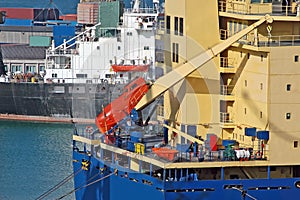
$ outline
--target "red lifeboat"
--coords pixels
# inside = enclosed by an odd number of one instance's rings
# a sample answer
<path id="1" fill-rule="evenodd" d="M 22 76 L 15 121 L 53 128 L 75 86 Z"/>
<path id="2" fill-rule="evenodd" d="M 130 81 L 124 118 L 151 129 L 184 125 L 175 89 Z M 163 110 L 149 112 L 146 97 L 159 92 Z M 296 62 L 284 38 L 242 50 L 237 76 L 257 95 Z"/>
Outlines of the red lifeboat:
<path id="1" fill-rule="evenodd" d="M 135 71 L 144 72 L 148 71 L 150 65 L 148 64 L 140 64 L 136 65 L 132 64 L 133 65 L 127 64 L 115 64 L 111 66 L 113 67 L 112 68 L 114 72 L 128 72 Z"/>
<path id="2" fill-rule="evenodd" d="M 102 133 L 105 133 L 114 127 L 114 126 L 128 115 L 129 115 L 132 110 L 147 92 L 149 88 L 149 86 L 143 78 L 137 78 L 124 87 L 123 93 L 117 98 L 104 108 L 104 109 L 96 118 L 96 124 L 99 129 Z"/>

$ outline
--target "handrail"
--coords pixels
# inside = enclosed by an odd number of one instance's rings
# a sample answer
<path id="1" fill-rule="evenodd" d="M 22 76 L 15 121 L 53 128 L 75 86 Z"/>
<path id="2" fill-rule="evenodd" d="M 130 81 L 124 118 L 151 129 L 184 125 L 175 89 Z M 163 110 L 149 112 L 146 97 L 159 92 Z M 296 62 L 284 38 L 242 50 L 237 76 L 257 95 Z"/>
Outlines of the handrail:
<path id="1" fill-rule="evenodd" d="M 95 28 L 96 28 L 96 27 L 101 25 L 101 22 L 100 22 L 98 23 L 92 27 L 89 28 L 83 32 L 82 32 L 74 37 L 66 41 L 52 50 L 53 51 L 54 51 L 63 47 L 64 47 L 65 50 L 66 48 L 67 43 L 68 43 L 78 38 L 91 30 Z M 70 45 L 72 46 L 75 44 Z"/>
<path id="2" fill-rule="evenodd" d="M 227 12 L 231 13 L 247 15 L 260 14 L 262 15 L 269 14 L 281 16 L 294 16 L 299 17 L 299 13 L 297 13 L 297 6 L 300 6 L 296 3 L 292 3 L 290 6 L 276 5 L 269 3 L 262 3 L 264 4 L 258 3 L 253 3 L 251 4 L 243 2 L 237 1 L 230 1 L 224 2 L 226 1 L 220 1 L 219 4 L 219 8 L 218 8 L 220 12 Z"/>

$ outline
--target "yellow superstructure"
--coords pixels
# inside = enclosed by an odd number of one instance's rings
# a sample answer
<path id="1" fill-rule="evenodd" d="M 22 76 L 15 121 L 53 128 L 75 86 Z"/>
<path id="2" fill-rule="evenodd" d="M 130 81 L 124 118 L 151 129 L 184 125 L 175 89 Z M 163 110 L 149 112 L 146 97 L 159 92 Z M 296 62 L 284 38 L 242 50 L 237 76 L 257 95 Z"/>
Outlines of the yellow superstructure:
<path id="1" fill-rule="evenodd" d="M 169 121 L 171 125 L 182 131 L 187 132 L 192 126 L 198 136 L 205 138 L 207 133 L 216 133 L 221 140 L 237 140 L 241 147 L 254 147 L 254 152 L 263 151 L 263 155 L 270 165 L 293 164 L 300 164 L 300 159 L 295 159 L 299 154 L 300 114 L 300 95 L 299 91 L 300 73 L 300 28 L 299 24 L 300 20 L 297 4 L 292 1 L 278 3 L 267 0 L 216 0 L 212 1 L 196 0 L 165 0 L 165 71 L 169 72 L 186 63 L 201 53 L 249 26 L 266 14 L 270 15 L 274 20 L 272 24 L 265 23 L 255 29 L 225 50 L 212 60 L 201 67 L 167 92 L 164 97 L 164 117 Z M 245 128 L 255 127 L 259 131 L 269 131 L 269 140 L 261 140 L 256 137 L 245 136 Z"/>

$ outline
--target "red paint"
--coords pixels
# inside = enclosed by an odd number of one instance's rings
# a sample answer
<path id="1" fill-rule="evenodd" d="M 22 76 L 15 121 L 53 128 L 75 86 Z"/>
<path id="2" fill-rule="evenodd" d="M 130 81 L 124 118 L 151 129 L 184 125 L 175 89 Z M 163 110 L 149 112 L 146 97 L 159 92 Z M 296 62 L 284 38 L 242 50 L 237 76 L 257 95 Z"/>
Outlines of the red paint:
<path id="1" fill-rule="evenodd" d="M 120 65 L 114 64 L 116 65 L 112 65 L 113 70 L 116 72 L 122 72 L 135 71 L 139 71 L 144 72 L 148 71 L 149 66 L 150 66 L 149 64 L 143 65 Z"/>
<path id="2" fill-rule="evenodd" d="M 117 98 L 104 108 L 104 109 L 96 118 L 96 124 L 100 131 L 103 133 L 107 132 L 109 130 L 114 127 L 117 123 L 123 119 L 128 115 L 129 115 L 132 110 L 146 93 L 148 91 L 149 87 L 148 85 L 143 78 L 137 78 L 127 85 L 124 88 L 122 95 Z"/>
<path id="3" fill-rule="evenodd" d="M 58 15 L 59 15 L 58 9 L 54 9 L 30 8 L 0 8 L 0 11 L 5 11 L 6 13 L 6 18 L 13 19 L 29 19 L 37 21 L 53 20 L 58 19 Z"/>
<path id="4" fill-rule="evenodd" d="M 174 149 L 162 148 L 152 148 L 152 151 L 160 157 L 166 159 L 170 161 L 173 161 L 175 157 L 175 156 L 178 152 L 178 151 Z"/>
<path id="5" fill-rule="evenodd" d="M 66 21 L 77 21 L 77 14 L 65 14 L 67 15 L 60 16 L 59 19 Z"/>

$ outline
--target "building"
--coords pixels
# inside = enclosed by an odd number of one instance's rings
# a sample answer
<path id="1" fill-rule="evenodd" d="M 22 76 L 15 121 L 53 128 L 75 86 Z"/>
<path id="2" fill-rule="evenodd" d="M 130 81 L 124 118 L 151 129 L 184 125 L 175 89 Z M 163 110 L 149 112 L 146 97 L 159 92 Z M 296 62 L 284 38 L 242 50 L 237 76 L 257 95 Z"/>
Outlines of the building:
<path id="1" fill-rule="evenodd" d="M 184 0 L 186 1 L 166 1 L 165 18 L 166 32 L 170 34 L 165 37 L 166 57 L 166 71 L 188 62 L 193 57 L 256 22 L 267 14 L 271 15 L 274 20 L 272 24 L 265 23 L 252 31 L 224 51 L 214 59 L 186 78 L 174 87 L 172 91 L 165 95 L 165 106 L 164 110 L 165 118 L 183 131 L 193 130 L 192 132 L 203 137 L 208 133 L 215 133 L 222 139 L 236 140 L 244 147 L 252 146 L 258 154 L 262 152 L 270 164 L 286 163 L 299 164 L 299 160 L 295 159 L 299 152 L 299 136 L 300 128 L 298 124 L 299 118 L 298 112 L 300 108 L 299 99 L 299 54 L 300 50 L 299 35 L 299 23 L 300 19 L 297 12 L 297 6 L 293 1 L 288 1 L 288 5 L 283 1 L 273 2 L 268 0 L 214 1 Z M 269 132 L 268 137 L 248 137 L 247 132 L 251 128 L 256 128 L 261 135 Z M 283 150 L 281 146 L 288 147 Z"/>

